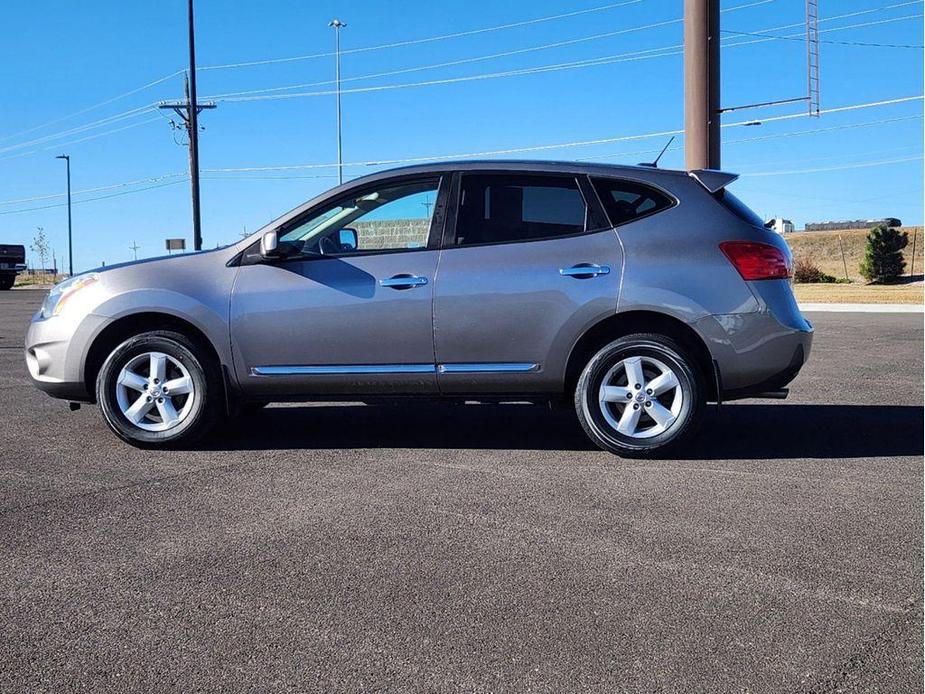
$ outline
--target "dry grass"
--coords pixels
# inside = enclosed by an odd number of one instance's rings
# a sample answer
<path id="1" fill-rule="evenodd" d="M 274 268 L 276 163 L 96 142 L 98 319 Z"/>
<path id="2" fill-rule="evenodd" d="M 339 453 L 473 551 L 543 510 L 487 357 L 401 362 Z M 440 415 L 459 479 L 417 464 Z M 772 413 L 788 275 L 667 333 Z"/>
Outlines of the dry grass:
<path id="1" fill-rule="evenodd" d="M 859 269 L 864 253 L 867 229 L 836 231 L 796 232 L 784 236 L 793 253 L 794 257 L 812 260 L 817 267 L 824 272 L 837 278 L 845 278 L 845 271 L 838 239 L 841 237 L 844 248 L 849 280 L 856 282 L 863 282 Z M 904 252 L 908 273 L 912 260 L 912 242 L 914 231 L 917 235 L 915 254 L 915 274 L 921 274 L 925 268 L 925 238 L 921 227 L 902 227 L 909 235 L 909 244 Z"/>
<path id="2" fill-rule="evenodd" d="M 832 284 L 797 284 L 793 285 L 797 301 L 803 303 L 859 303 L 882 304 L 922 304 L 925 297 L 925 286 L 921 283 L 914 284 L 896 285 Z"/>
<path id="3" fill-rule="evenodd" d="M 49 288 L 64 279 L 66 275 L 60 274 L 56 276 L 33 276 L 25 273 L 21 273 L 15 278 L 14 287 Z"/>

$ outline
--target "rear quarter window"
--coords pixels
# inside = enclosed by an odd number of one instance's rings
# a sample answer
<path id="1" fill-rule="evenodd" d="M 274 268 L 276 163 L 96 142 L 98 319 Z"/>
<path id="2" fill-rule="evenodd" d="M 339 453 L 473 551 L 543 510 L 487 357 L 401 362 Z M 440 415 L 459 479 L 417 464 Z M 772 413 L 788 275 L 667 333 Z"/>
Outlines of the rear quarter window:
<path id="1" fill-rule="evenodd" d="M 765 227 L 765 222 L 756 213 L 737 197 L 727 190 L 724 189 L 715 194 L 715 198 L 730 212 L 743 221 L 751 225 L 759 227 Z"/>
<path id="2" fill-rule="evenodd" d="M 658 190 L 645 184 L 622 180 L 602 178 L 593 178 L 592 182 L 603 204 L 612 225 L 617 226 L 641 219 L 652 215 L 674 206 L 675 200 Z"/>

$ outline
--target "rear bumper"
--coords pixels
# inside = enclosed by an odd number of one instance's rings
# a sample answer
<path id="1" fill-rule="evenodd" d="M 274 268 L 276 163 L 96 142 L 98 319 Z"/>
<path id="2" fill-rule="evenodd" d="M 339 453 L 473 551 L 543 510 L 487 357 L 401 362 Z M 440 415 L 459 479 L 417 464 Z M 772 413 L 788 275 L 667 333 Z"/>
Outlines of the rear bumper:
<path id="1" fill-rule="evenodd" d="M 799 326 L 785 325 L 767 310 L 751 313 L 708 316 L 696 322 L 694 326 L 705 340 L 717 366 L 717 379 L 722 401 L 739 399 L 782 388 L 795 378 L 810 356 L 813 337 L 813 327 L 803 319 Z"/>
<path id="2" fill-rule="evenodd" d="M 733 400 L 759 396 L 766 393 L 771 393 L 781 390 L 796 378 L 806 360 L 806 352 L 802 343 L 797 345 L 790 362 L 785 368 L 762 381 L 753 385 L 736 389 L 721 388 L 723 402 Z"/>

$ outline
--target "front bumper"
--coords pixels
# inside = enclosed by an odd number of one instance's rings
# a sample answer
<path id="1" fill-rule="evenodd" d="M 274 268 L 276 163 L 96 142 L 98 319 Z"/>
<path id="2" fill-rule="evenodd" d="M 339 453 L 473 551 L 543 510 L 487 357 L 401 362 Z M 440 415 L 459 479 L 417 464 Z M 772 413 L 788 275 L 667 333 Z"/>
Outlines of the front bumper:
<path id="1" fill-rule="evenodd" d="M 87 353 L 92 340 L 104 326 L 108 319 L 88 314 L 77 324 L 62 315 L 43 320 L 38 312 L 33 318 L 26 336 L 24 354 L 30 377 L 35 386 L 55 398 L 87 402 L 93 401 L 93 393 L 85 382 L 84 369 Z"/>

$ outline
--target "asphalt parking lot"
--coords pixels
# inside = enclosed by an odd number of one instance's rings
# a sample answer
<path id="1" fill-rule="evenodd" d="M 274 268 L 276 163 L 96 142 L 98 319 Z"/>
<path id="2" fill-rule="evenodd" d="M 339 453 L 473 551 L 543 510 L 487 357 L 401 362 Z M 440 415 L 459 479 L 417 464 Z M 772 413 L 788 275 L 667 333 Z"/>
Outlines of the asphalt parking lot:
<path id="1" fill-rule="evenodd" d="M 921 314 L 810 314 L 817 330 L 813 356 L 785 402 L 744 401 L 711 413 L 696 449 L 677 461 L 623 461 L 591 448 L 572 416 L 532 406 L 275 406 L 226 430 L 204 450 L 166 453 L 136 451 L 111 435 L 92 406 L 74 412 L 30 387 L 21 351 L 26 325 L 44 295 L 33 290 L 0 294 L 0 691 L 88 691 L 596 691 L 922 691 L 923 323 Z"/>

